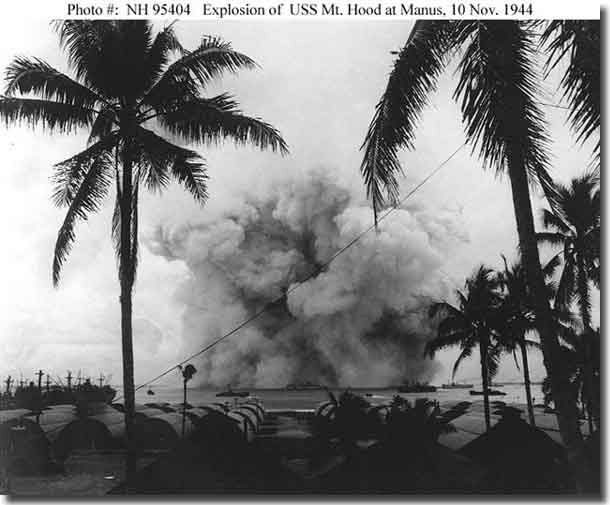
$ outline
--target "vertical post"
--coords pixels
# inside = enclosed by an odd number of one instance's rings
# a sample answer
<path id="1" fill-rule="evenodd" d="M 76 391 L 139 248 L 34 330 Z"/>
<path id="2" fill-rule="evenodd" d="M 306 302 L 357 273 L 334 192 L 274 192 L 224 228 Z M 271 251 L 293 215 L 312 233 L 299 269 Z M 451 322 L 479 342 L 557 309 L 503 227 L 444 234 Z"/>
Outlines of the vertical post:
<path id="1" fill-rule="evenodd" d="M 187 392 L 187 380 L 185 376 L 183 383 L 183 397 L 182 428 L 182 439 L 184 439 L 185 435 L 185 414 L 186 410 Z"/>
<path id="2" fill-rule="evenodd" d="M 39 370 L 36 375 L 38 376 L 38 389 L 41 394 L 42 391 L 42 377 L 44 374 L 45 373 L 41 370 Z"/>
<path id="3" fill-rule="evenodd" d="M 66 376 L 67 381 L 67 385 L 68 391 L 71 391 L 71 387 L 72 375 L 71 371 L 68 371 L 67 378 Z"/>
<path id="4" fill-rule="evenodd" d="M 50 378 L 49 374 L 46 375 L 46 379 L 45 388 L 47 393 L 51 392 L 50 391 Z"/>

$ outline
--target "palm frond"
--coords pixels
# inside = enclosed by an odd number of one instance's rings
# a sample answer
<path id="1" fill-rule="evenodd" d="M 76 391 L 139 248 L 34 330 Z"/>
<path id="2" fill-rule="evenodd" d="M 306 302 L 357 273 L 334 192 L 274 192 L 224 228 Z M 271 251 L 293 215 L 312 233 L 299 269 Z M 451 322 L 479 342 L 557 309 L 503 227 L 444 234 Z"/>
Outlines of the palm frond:
<path id="1" fill-rule="evenodd" d="M 525 343 L 527 348 L 539 350 L 543 349 L 542 348 L 540 342 L 528 339 L 525 339 Z"/>
<path id="2" fill-rule="evenodd" d="M 115 146 L 119 138 L 115 135 L 104 139 L 92 145 L 83 151 L 69 158 L 54 165 L 54 173 L 52 177 L 52 181 L 54 188 L 52 195 L 52 200 L 57 207 L 70 206 L 83 181 L 95 161 L 104 153 L 109 153 Z"/>
<path id="3" fill-rule="evenodd" d="M 243 68 L 250 69 L 256 67 L 256 63 L 249 57 L 232 49 L 230 44 L 217 37 L 204 37 L 199 47 L 191 52 L 182 49 L 184 55 L 169 66 L 165 72 L 143 98 L 143 102 L 156 108 L 168 103 L 168 98 L 178 98 L 177 90 L 183 96 L 189 96 L 193 98 L 197 96 L 198 87 L 204 87 L 212 80 L 227 72 L 234 73 Z"/>
<path id="4" fill-rule="evenodd" d="M 542 268 L 542 271 L 545 278 L 546 279 L 553 276 L 557 268 L 561 265 L 562 261 L 561 257 L 562 255 L 562 251 L 552 257 Z"/>
<path id="5" fill-rule="evenodd" d="M 544 227 L 552 229 L 564 234 L 570 234 L 571 230 L 570 226 L 564 221 L 564 219 L 557 214 L 546 209 L 542 209 L 541 214 Z"/>
<path id="6" fill-rule="evenodd" d="M 455 331 L 439 335 L 426 343 L 424 350 L 424 356 L 434 357 L 435 353 L 439 350 L 458 345 L 470 345 L 469 336 L 467 332 L 463 331 Z"/>
<path id="7" fill-rule="evenodd" d="M 457 39 L 467 44 L 463 57 L 459 64 L 460 77 L 454 96 L 460 103 L 468 141 L 482 158 L 485 166 L 494 168 L 498 174 L 509 170 L 509 165 L 516 163 L 528 172 L 530 183 L 540 183 L 551 203 L 557 198 L 556 190 L 547 171 L 549 165 L 547 151 L 549 141 L 542 113 L 538 106 L 539 76 L 535 73 L 534 52 L 534 35 L 528 23 L 514 21 L 480 21 L 459 21 L 457 32 L 461 34 Z"/>
<path id="8" fill-rule="evenodd" d="M 445 56 L 448 47 L 447 39 L 451 24 L 443 21 L 418 20 L 415 24 L 405 46 L 400 52 L 389 78 L 387 86 L 377 106 L 361 149 L 364 150 L 364 157 L 360 168 L 367 191 L 367 197 L 371 199 L 376 223 L 378 211 L 388 199 L 391 204 L 395 203 L 398 197 L 398 185 L 397 176 L 403 172 L 397 156 L 398 150 L 402 148 L 412 149 L 415 136 L 415 129 L 429 96 L 436 87 L 437 78 L 446 65 Z"/>
<path id="9" fill-rule="evenodd" d="M 112 133 L 114 127 L 118 127 L 118 118 L 113 107 L 104 106 L 97 115 L 91 127 L 89 135 L 88 142 L 90 144 L 106 137 Z"/>
<path id="10" fill-rule="evenodd" d="M 107 152 L 101 152 L 93 162 L 82 180 L 78 189 L 73 198 L 63 223 L 59 231 L 55 247 L 53 263 L 53 283 L 56 287 L 59 282 L 62 267 L 70 252 L 75 238 L 75 226 L 78 220 L 86 220 L 89 214 L 97 211 L 107 193 L 112 180 L 111 159 Z"/>
<path id="11" fill-rule="evenodd" d="M 147 54 L 147 66 L 151 81 L 149 87 L 156 83 L 163 73 L 170 60 L 172 53 L 176 53 L 184 55 L 185 51 L 178 39 L 173 28 L 174 23 L 172 23 L 157 34 Z"/>
<path id="12" fill-rule="evenodd" d="M 452 374 L 451 376 L 453 381 L 458 370 L 460 365 L 464 359 L 471 357 L 472 353 L 472 346 L 468 346 L 463 348 L 455 362 L 453 367 L 452 370 Z"/>
<path id="13" fill-rule="evenodd" d="M 547 74 L 559 64 L 564 58 L 568 57 L 568 64 L 560 83 L 571 110 L 569 117 L 572 128 L 577 135 L 577 140 L 584 142 L 595 132 L 599 131 L 601 120 L 600 106 L 601 58 L 601 48 L 600 25 L 599 20 L 554 20 L 549 23 L 541 38 L 549 53 L 546 65 Z M 600 145 L 599 140 L 595 147 L 594 153 L 599 165 L 599 155 Z"/>
<path id="14" fill-rule="evenodd" d="M 157 118 L 161 125 L 174 135 L 178 136 L 189 142 L 197 142 L 205 144 L 216 144 L 225 139 L 232 139 L 236 144 L 241 145 L 251 144 L 261 149 L 268 149 L 279 152 L 284 155 L 288 153 L 288 147 L 278 131 L 270 125 L 259 119 L 246 116 L 238 109 L 237 104 L 229 94 L 222 94 L 209 99 L 184 99 L 177 108 L 160 114 Z"/>
<path id="15" fill-rule="evenodd" d="M 429 318 L 434 318 L 438 316 L 444 316 L 449 315 L 457 317 L 461 316 L 462 312 L 454 306 L 446 302 L 435 302 L 430 305 L 428 312 Z"/>
<path id="16" fill-rule="evenodd" d="M 12 123 L 24 124 L 30 127 L 41 126 L 50 132 L 73 133 L 92 124 L 96 114 L 95 110 L 52 101 L 44 100 L 4 97 L 0 97 L 0 118 L 7 126 Z"/>
<path id="17" fill-rule="evenodd" d="M 34 94 L 40 99 L 57 102 L 77 107 L 92 108 L 104 100 L 90 89 L 55 69 L 43 60 L 36 58 L 17 57 L 11 62 L 5 72 L 5 79 L 6 85 L 5 94 L 12 98 L 16 93 L 27 94 Z"/>
<path id="18" fill-rule="evenodd" d="M 545 244 L 554 246 L 563 245 L 566 237 L 562 233 L 546 232 L 536 232 L 536 238 L 539 244 Z"/>
<path id="19" fill-rule="evenodd" d="M 592 309 L 590 290 L 589 285 L 589 281 L 585 267 L 579 267 L 576 274 L 576 295 L 577 301 L 580 311 L 580 315 L 582 319 L 582 324 L 585 329 L 589 328 L 591 324 L 591 307 Z"/>
<path id="20" fill-rule="evenodd" d="M 113 80 L 120 77 L 109 75 L 108 66 L 112 59 L 110 48 L 121 51 L 116 42 L 116 23 L 99 20 L 60 20 L 55 23 L 55 28 L 59 36 L 61 47 L 67 51 L 69 64 L 74 70 L 77 80 L 106 97 L 115 96 Z"/>
<path id="21" fill-rule="evenodd" d="M 141 177 L 148 189 L 161 190 L 167 185 L 172 175 L 178 182 L 183 184 L 197 202 L 203 204 L 207 199 L 207 175 L 204 162 L 197 152 L 180 147 L 169 142 L 147 129 L 139 127 L 135 138 L 138 159 L 141 167 Z"/>
<path id="22" fill-rule="evenodd" d="M 522 370 L 521 369 L 518 360 L 517 353 L 517 349 L 516 347 L 512 350 L 512 354 L 514 361 L 515 365 L 518 371 Z"/>
<path id="23" fill-rule="evenodd" d="M 572 302 L 575 288 L 575 278 L 574 265 L 565 258 L 566 262 L 557 288 L 556 296 L 556 300 L 555 304 L 558 309 L 567 309 Z"/>

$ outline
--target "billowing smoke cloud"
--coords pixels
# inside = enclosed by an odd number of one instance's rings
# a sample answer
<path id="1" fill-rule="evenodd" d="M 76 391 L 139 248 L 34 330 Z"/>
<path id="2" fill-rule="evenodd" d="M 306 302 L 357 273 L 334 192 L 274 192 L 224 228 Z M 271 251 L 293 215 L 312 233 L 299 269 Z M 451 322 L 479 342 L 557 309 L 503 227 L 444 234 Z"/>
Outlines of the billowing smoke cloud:
<path id="1" fill-rule="evenodd" d="M 325 268 L 321 268 L 330 257 L 372 224 L 371 209 L 360 195 L 355 195 L 328 170 L 317 169 L 279 180 L 260 194 L 244 194 L 240 206 L 229 208 L 213 219 L 157 229 L 155 236 L 147 241 L 148 248 L 156 254 L 186 263 L 190 276 L 178 287 L 178 301 L 184 305 L 183 326 L 185 355 L 218 338 L 279 296 L 280 300 L 256 320 L 196 360 L 200 383 L 218 385 L 235 384 L 278 387 L 288 383 L 308 381 L 347 386 L 395 384 L 405 379 L 429 380 L 437 370 L 435 362 L 422 359 L 423 345 L 432 332 L 426 313 L 430 298 L 446 297 L 448 289 L 441 266 L 447 254 L 467 238 L 459 234 L 456 213 L 437 208 L 427 209 L 422 201 L 409 202 L 381 223 L 379 230 L 368 233 Z M 317 274 L 294 288 L 314 270 Z"/>

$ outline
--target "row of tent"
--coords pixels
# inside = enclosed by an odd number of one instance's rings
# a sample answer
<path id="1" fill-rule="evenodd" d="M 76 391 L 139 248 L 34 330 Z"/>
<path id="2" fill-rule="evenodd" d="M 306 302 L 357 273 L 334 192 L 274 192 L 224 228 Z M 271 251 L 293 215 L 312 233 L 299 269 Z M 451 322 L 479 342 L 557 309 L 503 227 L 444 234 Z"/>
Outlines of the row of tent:
<path id="1" fill-rule="evenodd" d="M 0 411 L 0 465 L 13 472 L 24 473 L 42 472 L 50 461 L 63 462 L 74 450 L 105 451 L 117 450 L 125 448 L 125 421 L 122 404 L 109 405 L 101 403 L 89 405 L 86 413 L 79 412 L 74 405 L 55 405 L 37 413 L 23 409 Z M 166 451 L 176 446 L 182 438 L 190 438 L 196 433 L 214 437 L 218 431 L 222 431 L 224 437 L 239 443 L 252 441 L 265 417 L 265 410 L 260 402 L 250 399 L 231 407 L 220 403 L 196 406 L 188 405 L 183 417 L 182 405 L 156 404 L 137 405 L 135 420 L 135 442 L 138 451 Z"/>

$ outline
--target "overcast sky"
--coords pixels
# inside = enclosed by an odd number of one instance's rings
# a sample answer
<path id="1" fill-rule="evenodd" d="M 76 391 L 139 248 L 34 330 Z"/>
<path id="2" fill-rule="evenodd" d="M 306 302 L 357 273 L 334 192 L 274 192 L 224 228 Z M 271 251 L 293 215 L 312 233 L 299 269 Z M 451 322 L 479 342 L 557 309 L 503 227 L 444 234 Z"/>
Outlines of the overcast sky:
<path id="1" fill-rule="evenodd" d="M 236 149 L 230 145 L 201 150 L 209 165 L 211 197 L 205 209 L 198 208 L 180 188 L 174 187 L 163 196 L 145 196 L 141 206 L 141 255 L 134 301 L 134 324 L 137 383 L 180 358 L 189 335 L 184 335 L 181 317 L 184 302 L 175 296 L 176 289 L 190 274 L 184 263 L 153 254 L 145 245 L 159 225 L 210 219 L 239 202 L 240 193 L 262 185 L 261 180 L 286 179 L 318 167 L 334 172 L 353 193 L 362 197 L 362 185 L 358 169 L 361 158 L 359 150 L 375 106 L 384 88 L 394 57 L 389 51 L 397 51 L 408 37 L 411 22 L 384 21 L 370 22 L 180 22 L 175 27 L 185 47 L 194 49 L 203 34 L 219 35 L 256 60 L 262 68 L 226 77 L 210 91 L 233 91 L 246 112 L 263 118 L 281 131 L 292 153 L 285 158 L 247 148 Z M 3 127 L 0 138 L 3 233 L 0 262 L 5 287 L 0 296 L 0 373 L 31 377 L 39 367 L 58 376 L 79 368 L 91 375 L 113 373 L 115 383 L 120 379 L 120 336 L 117 274 L 110 239 L 111 200 L 102 211 L 77 229 L 78 240 L 67 263 L 59 290 L 51 287 L 51 262 L 55 236 L 65 213 L 51 204 L 51 166 L 85 147 L 86 135 L 50 136 L 40 131 Z M 447 256 L 443 271 L 449 283 L 456 286 L 481 262 L 500 268 L 502 253 L 514 258 L 517 239 L 509 182 L 481 169 L 481 163 L 465 148 L 418 193 L 418 203 L 428 215 L 441 208 L 453 212 L 465 237 Z M 402 186 L 404 192 L 430 172 L 464 142 L 457 106 L 450 100 L 456 81 L 449 72 L 442 80 L 421 124 L 415 150 L 401 156 L 408 175 Z M 15 55 L 38 56 L 66 72 L 66 63 L 48 23 L 3 19 L 0 34 L 0 69 L 4 69 Z M 566 111 L 545 107 L 552 140 L 552 176 L 563 182 L 582 172 L 589 162 L 590 147 L 579 148 L 565 125 Z M 439 355 L 442 365 L 435 382 L 445 381 L 457 352 L 449 351 Z M 545 102 L 558 103 L 557 80 L 547 82 Z M 516 378 L 518 374 L 511 359 L 502 366 L 500 379 Z M 462 378 L 477 377 L 477 357 L 465 365 Z M 532 356 L 533 378 L 543 377 L 540 357 Z"/>

